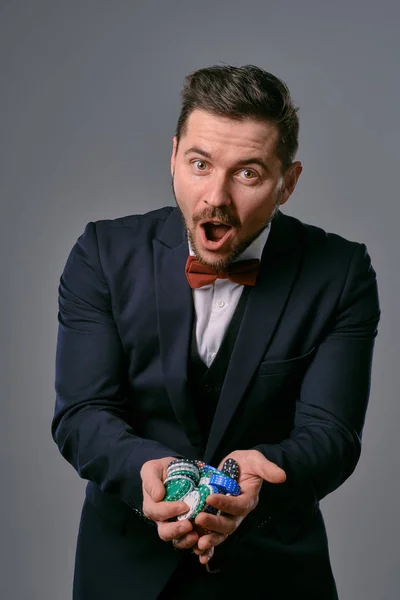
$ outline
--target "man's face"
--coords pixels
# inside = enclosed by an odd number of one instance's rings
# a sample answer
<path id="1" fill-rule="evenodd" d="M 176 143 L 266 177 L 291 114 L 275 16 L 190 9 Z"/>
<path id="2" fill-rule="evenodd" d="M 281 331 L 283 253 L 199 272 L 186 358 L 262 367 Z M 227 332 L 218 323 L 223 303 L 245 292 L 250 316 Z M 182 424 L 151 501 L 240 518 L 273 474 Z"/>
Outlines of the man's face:
<path id="1" fill-rule="evenodd" d="M 273 124 L 250 119 L 239 121 L 215 115 L 197 109 L 189 115 L 186 132 L 181 138 L 177 149 L 177 138 L 174 138 L 171 165 L 174 193 L 188 232 L 188 236 L 197 257 L 202 262 L 216 268 L 224 268 L 254 240 L 268 224 L 281 204 L 285 203 L 293 191 L 302 170 L 300 162 L 293 163 L 283 175 L 281 162 L 275 153 L 279 135 L 277 127 Z"/>

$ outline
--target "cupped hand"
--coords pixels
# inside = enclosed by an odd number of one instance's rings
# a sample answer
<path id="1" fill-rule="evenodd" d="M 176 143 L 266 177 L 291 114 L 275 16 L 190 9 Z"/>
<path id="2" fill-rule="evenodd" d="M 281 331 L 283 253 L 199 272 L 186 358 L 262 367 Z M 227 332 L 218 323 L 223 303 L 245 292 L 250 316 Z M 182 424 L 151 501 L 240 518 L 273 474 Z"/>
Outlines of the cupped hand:
<path id="1" fill-rule="evenodd" d="M 225 541 L 239 526 L 247 515 L 256 508 L 263 480 L 276 484 L 283 483 L 286 479 L 285 471 L 267 459 L 257 450 L 241 451 L 233 452 L 224 458 L 219 467 L 221 469 L 226 459 L 231 458 L 235 459 L 239 466 L 239 478 L 238 482 L 241 488 L 241 494 L 237 497 L 220 494 L 211 494 L 207 499 L 207 503 L 222 512 L 218 515 L 202 512 L 195 519 L 195 530 L 201 531 L 208 530 L 200 536 L 193 549 L 202 564 L 206 564 L 211 558 L 214 547 Z"/>
<path id="2" fill-rule="evenodd" d="M 140 474 L 142 479 L 143 499 L 143 512 L 146 517 L 152 520 L 156 523 L 159 537 L 164 541 L 174 541 L 174 546 L 179 549 L 184 549 L 192 547 L 199 540 L 199 534 L 194 530 L 193 525 L 189 520 L 169 521 L 180 515 L 186 513 L 189 509 L 188 505 L 182 501 L 170 502 L 164 502 L 165 488 L 163 483 L 167 477 L 167 470 L 169 463 L 176 459 L 174 457 L 168 457 L 147 461 L 142 467 Z"/>

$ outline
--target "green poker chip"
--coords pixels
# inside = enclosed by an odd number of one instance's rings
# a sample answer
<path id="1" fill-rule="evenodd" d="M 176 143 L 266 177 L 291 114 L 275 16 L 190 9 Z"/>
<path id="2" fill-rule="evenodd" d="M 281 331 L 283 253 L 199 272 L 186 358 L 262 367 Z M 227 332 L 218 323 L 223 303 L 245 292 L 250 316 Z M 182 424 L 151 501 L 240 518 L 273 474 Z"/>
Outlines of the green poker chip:
<path id="1" fill-rule="evenodd" d="M 169 475 L 165 481 L 164 480 L 164 485 L 167 483 L 174 481 L 189 481 L 193 483 L 193 484 L 197 484 L 196 483 L 192 478 L 185 475 Z"/>
<path id="2" fill-rule="evenodd" d="M 166 493 L 163 500 L 172 502 L 180 500 L 186 495 L 193 490 L 194 486 L 192 482 L 187 480 L 177 480 L 165 483 Z"/>
<path id="3" fill-rule="evenodd" d="M 198 505 L 196 509 L 193 513 L 191 517 L 193 519 L 201 512 L 207 507 L 206 498 L 212 493 L 209 486 L 204 484 L 200 484 L 197 489 L 199 493 L 199 501 Z"/>

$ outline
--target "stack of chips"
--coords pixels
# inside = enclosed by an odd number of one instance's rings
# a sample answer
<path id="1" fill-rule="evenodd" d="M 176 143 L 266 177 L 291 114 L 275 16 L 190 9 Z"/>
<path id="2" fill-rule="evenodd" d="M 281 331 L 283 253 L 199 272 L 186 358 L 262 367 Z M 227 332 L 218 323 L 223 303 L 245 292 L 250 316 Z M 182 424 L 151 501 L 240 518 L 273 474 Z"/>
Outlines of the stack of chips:
<path id="1" fill-rule="evenodd" d="M 237 462 L 231 458 L 225 461 L 221 471 L 200 461 L 196 461 L 185 459 L 178 459 L 171 462 L 167 469 L 167 478 L 164 482 L 166 490 L 164 501 L 172 501 L 183 500 L 189 507 L 188 513 L 176 517 L 180 520 L 188 519 L 194 520 L 201 511 L 218 514 L 218 510 L 205 502 L 209 494 L 222 494 L 236 496 L 240 494 L 240 487 L 238 483 L 239 469 Z"/>

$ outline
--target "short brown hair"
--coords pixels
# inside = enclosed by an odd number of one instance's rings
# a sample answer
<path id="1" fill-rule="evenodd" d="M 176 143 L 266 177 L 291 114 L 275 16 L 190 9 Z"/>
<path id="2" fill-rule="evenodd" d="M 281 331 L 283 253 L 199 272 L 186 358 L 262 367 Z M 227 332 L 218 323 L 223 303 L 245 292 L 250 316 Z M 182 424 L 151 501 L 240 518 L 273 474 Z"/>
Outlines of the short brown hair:
<path id="1" fill-rule="evenodd" d="M 288 87 L 283 81 L 270 73 L 254 65 L 247 65 L 240 67 L 236 67 L 229 65 L 216 65 L 198 70 L 186 76 L 182 93 L 182 104 L 176 130 L 176 136 L 179 144 L 180 137 L 185 134 L 188 117 L 197 108 L 213 114 L 240 120 L 247 118 L 253 118 L 273 123 L 279 128 L 279 139 L 277 147 L 277 154 L 282 163 L 284 171 L 293 162 L 298 146 L 299 119 L 297 115 L 298 109 L 293 104 Z"/>

